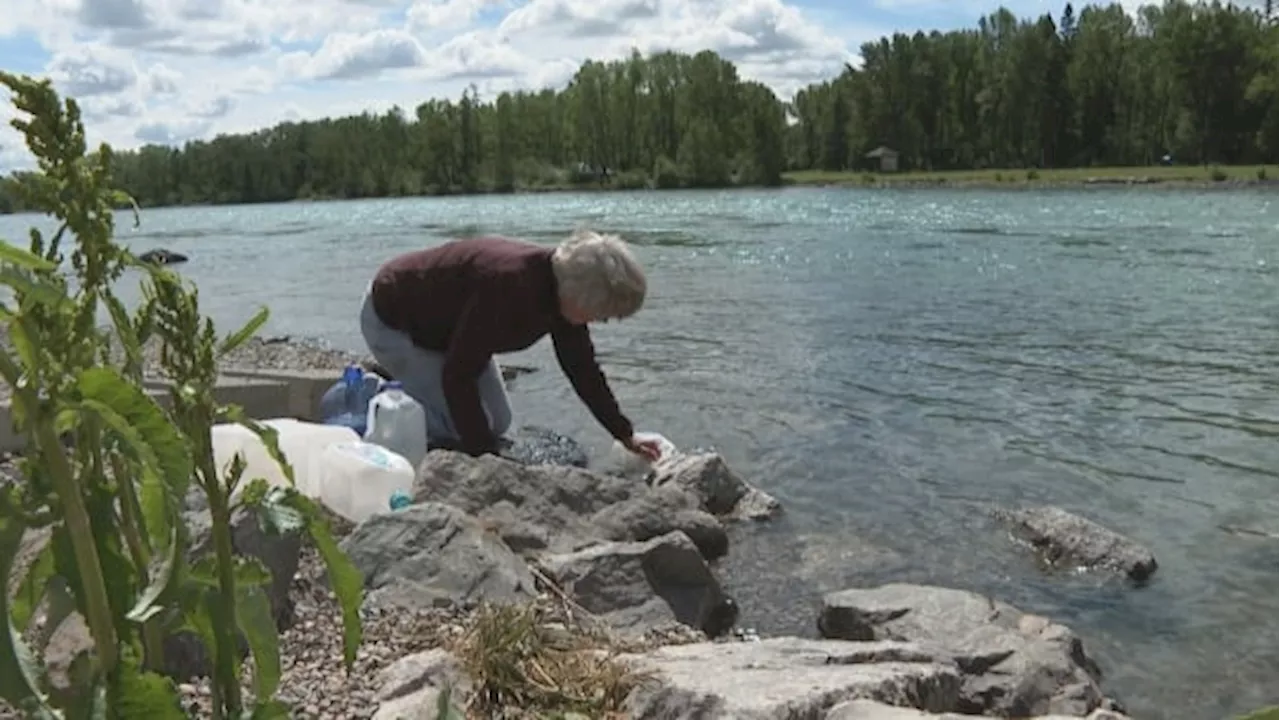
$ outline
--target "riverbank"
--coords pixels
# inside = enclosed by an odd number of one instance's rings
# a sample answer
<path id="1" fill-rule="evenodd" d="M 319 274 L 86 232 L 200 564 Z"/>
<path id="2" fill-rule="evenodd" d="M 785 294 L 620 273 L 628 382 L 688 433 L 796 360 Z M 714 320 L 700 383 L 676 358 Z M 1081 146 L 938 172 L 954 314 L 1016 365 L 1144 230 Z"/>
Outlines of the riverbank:
<path id="1" fill-rule="evenodd" d="M 864 171 L 839 171 L 805 170 L 784 172 L 779 183 L 769 185 L 739 184 L 696 188 L 726 190 L 773 189 L 791 187 L 997 189 L 1093 187 L 1097 188 L 1238 189 L 1277 185 L 1280 165 L 1234 166 L 1166 166 L 1033 169 L 1001 169 L 887 173 Z M 590 182 L 553 182 L 518 186 L 501 190 L 484 187 L 468 192 L 461 190 L 412 194 L 375 194 L 345 197 L 320 195 L 264 200 L 259 203 L 231 202 L 185 202 L 143 204 L 143 210 L 170 207 L 205 207 L 221 205 L 328 202 L 353 200 L 548 194 L 652 191 L 679 192 L 690 188 L 662 185 L 642 175 L 629 174 L 624 177 Z M 21 214 L 24 209 L 0 214 Z"/>
<path id="2" fill-rule="evenodd" d="M 1210 166 L 1089 167 L 1083 168 L 958 170 L 950 171 L 911 171 L 896 173 L 806 170 L 785 174 L 787 184 L 796 186 L 890 188 L 960 188 L 993 189 L 1090 187 L 1151 187 L 1175 189 L 1234 189 L 1269 185 L 1276 186 L 1280 172 L 1278 165 Z"/>

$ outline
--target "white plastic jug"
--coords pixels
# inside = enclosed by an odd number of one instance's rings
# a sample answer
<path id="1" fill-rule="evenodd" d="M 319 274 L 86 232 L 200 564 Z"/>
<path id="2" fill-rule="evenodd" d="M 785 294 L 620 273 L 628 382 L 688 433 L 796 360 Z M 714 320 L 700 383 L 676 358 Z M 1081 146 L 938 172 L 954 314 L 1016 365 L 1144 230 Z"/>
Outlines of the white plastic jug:
<path id="1" fill-rule="evenodd" d="M 372 443 L 357 440 L 328 446 L 321 453 L 319 465 L 319 499 L 326 507 L 357 524 L 375 514 L 390 511 L 390 500 L 397 491 L 411 495 L 416 471 L 405 458 L 386 448 Z"/>
<path id="2" fill-rule="evenodd" d="M 330 445 L 358 440 L 358 436 L 352 429 L 342 426 L 312 423 L 289 418 L 279 418 L 259 422 L 276 430 L 278 444 L 283 454 L 293 467 L 296 488 L 305 495 L 315 498 L 319 496 L 319 463 L 323 450 Z M 265 446 L 255 433 L 241 424 L 216 424 L 211 431 L 212 446 L 216 465 L 222 473 L 238 451 L 243 455 L 246 465 L 240 489 L 244 488 L 252 478 L 261 477 L 273 486 L 288 487 L 288 482 L 275 460 L 271 458 Z"/>
<path id="3" fill-rule="evenodd" d="M 612 445 L 609 461 L 610 469 L 621 476 L 638 480 L 644 478 L 653 466 L 644 457 L 630 451 L 619 442 L 615 440 Z M 640 441 L 656 441 L 660 448 L 660 456 L 657 461 L 664 460 L 677 453 L 677 448 L 671 441 L 661 434 L 649 432 L 635 432 L 634 437 Z"/>
<path id="4" fill-rule="evenodd" d="M 374 396 L 369 403 L 367 425 L 364 440 L 384 447 L 402 456 L 416 469 L 427 453 L 427 435 L 425 410 L 420 404 L 405 392 L 399 382 L 392 381 L 386 384 L 386 389 Z"/>

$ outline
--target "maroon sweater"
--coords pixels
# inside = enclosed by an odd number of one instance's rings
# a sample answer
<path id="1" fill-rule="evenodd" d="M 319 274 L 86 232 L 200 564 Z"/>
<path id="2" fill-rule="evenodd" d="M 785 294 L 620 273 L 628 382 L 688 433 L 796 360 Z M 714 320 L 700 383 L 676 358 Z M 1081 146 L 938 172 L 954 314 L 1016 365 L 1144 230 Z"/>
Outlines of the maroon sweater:
<path id="1" fill-rule="evenodd" d="M 634 429 L 622 412 L 595 358 L 595 351 L 587 326 L 570 324 L 560 313 L 557 285 L 551 264 L 552 248 L 494 236 L 453 241 L 437 247 L 403 254 L 385 263 L 376 274 L 371 291 L 374 310 L 386 325 L 409 335 L 418 347 L 445 353 L 442 382 L 445 399 L 464 450 L 475 455 L 494 451 L 497 445 L 480 402 L 477 380 L 494 354 L 524 350 L 549 333 L 552 338 L 556 357 L 574 389 L 600 424 L 616 439 L 629 439 Z"/>

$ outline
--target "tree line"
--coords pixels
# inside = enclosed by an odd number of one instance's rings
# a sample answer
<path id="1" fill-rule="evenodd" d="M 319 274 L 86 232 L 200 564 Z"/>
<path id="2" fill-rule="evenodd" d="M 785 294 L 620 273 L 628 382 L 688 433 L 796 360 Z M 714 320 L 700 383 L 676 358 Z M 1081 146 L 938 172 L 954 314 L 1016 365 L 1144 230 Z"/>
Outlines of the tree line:
<path id="1" fill-rule="evenodd" d="M 285 123 L 249 134 L 224 135 L 175 147 L 148 145 L 116 156 L 114 179 L 144 206 L 400 196 L 599 186 L 623 189 L 779 185 L 786 171 L 813 169 L 838 171 L 868 168 L 867 152 L 882 145 L 898 151 L 901 169 L 1045 168 L 1113 165 L 1274 163 L 1277 157 L 1277 27 L 1270 1 L 1264 11 L 1215 2 L 1168 1 L 1127 14 L 1120 4 L 1065 7 L 1059 17 L 1018 18 L 1003 8 L 981 19 L 975 29 L 894 35 L 861 46 L 862 65 L 781 100 L 768 86 L 741 78 L 734 64 L 710 51 L 689 55 L 667 52 L 609 62 L 585 61 L 565 89 L 504 93 L 487 102 L 472 87 L 457 99 L 429 99 L 414 110 Z M 0 211 L 22 209 L 22 173 L 0 179 Z"/>

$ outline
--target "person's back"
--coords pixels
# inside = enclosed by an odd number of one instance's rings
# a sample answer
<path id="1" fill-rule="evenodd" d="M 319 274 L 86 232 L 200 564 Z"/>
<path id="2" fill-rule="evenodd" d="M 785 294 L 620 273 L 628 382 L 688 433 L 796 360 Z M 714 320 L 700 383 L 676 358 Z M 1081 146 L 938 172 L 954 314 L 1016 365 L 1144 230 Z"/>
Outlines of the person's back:
<path id="1" fill-rule="evenodd" d="M 387 325 L 410 335 L 422 348 L 445 351 L 466 305 L 478 291 L 499 291 L 504 304 L 510 307 L 505 325 L 514 331 L 492 350 L 502 352 L 523 349 L 544 335 L 556 310 L 554 281 L 550 263 L 552 249 L 522 241 L 490 236 L 455 240 L 433 248 L 405 253 L 390 260 L 378 270 L 371 287 L 371 296 L 379 316 Z M 530 331 L 520 331 L 528 323 Z"/>

